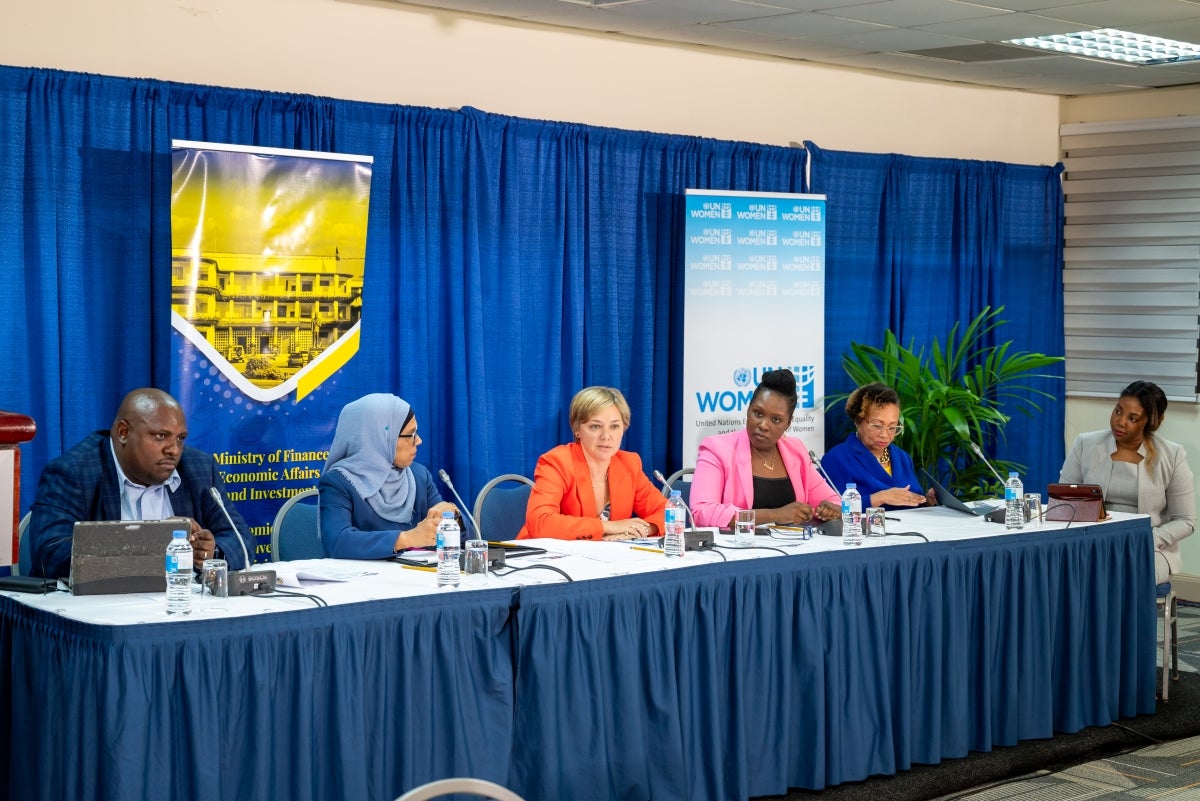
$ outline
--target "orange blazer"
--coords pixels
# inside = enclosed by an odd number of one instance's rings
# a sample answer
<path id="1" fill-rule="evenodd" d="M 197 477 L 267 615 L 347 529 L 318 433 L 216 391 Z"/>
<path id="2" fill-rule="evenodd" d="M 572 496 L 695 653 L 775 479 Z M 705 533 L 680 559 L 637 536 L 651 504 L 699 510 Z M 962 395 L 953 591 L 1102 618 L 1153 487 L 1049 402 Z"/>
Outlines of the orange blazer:
<path id="1" fill-rule="evenodd" d="M 582 448 L 577 442 L 554 448 L 540 457 L 535 470 L 534 485 L 527 508 L 526 523 L 517 538 L 546 538 L 600 540 L 603 535 L 603 525 L 596 507 L 589 471 Z M 637 517 L 653 524 L 661 534 L 665 529 L 664 514 L 666 499 L 644 474 L 640 457 L 634 453 L 621 450 L 615 453 L 611 461 L 608 475 L 611 519 L 620 520 Z"/>

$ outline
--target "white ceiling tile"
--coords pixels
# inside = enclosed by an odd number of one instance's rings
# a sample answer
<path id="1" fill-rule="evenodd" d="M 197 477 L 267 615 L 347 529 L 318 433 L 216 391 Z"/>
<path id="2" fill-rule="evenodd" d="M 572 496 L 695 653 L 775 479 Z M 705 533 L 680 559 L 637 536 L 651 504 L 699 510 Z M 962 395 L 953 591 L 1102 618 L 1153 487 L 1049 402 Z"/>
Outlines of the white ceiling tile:
<path id="1" fill-rule="evenodd" d="M 839 17 L 899 27 L 909 27 L 1011 13 L 953 0 L 893 0 L 889 2 L 875 2 L 822 12 Z"/>
<path id="2" fill-rule="evenodd" d="M 1110 27 L 1195 42 L 1200 41 L 1200 1 L 1177 0 L 641 0 L 594 5 L 566 0 L 394 0 L 397 4 L 466 12 L 569 28 L 599 31 L 882 71 L 918 77 L 1068 95 L 1128 90 L 1132 87 L 1200 83 L 1200 64 L 1137 68 L 1032 51 L 1029 58 L 964 63 L 898 54 L 907 51 L 996 43 L 1012 38 L 1071 32 L 1092 27 Z"/>

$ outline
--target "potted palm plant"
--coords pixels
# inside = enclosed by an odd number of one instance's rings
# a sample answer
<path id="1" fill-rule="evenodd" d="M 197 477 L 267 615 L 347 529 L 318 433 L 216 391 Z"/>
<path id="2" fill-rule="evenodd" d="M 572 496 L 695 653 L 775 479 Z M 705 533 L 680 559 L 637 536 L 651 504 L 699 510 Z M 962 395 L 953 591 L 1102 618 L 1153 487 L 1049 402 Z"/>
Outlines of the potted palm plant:
<path id="1" fill-rule="evenodd" d="M 1003 494 L 989 470 L 970 451 L 970 443 L 990 442 L 1002 435 L 1011 412 L 1029 413 L 1041 411 L 1036 399 L 1055 397 L 1026 383 L 1030 378 L 1062 378 L 1038 372 L 1064 358 L 1013 349 L 1011 341 L 996 345 L 987 345 L 988 334 L 1007 321 L 1000 319 L 1004 307 L 986 307 L 962 329 L 955 323 L 943 346 L 936 337 L 928 350 L 901 346 L 893 331 L 885 332 L 882 348 L 854 342 L 842 360 L 843 369 L 857 387 L 876 381 L 894 388 L 900 397 L 900 416 L 905 429 L 896 442 L 911 455 L 917 468 L 925 468 L 958 496 L 969 499 Z M 1024 465 L 1007 460 L 992 460 L 1002 476 L 1010 470 L 1024 471 Z M 839 407 L 848 396 L 844 393 L 826 397 L 826 409 Z"/>

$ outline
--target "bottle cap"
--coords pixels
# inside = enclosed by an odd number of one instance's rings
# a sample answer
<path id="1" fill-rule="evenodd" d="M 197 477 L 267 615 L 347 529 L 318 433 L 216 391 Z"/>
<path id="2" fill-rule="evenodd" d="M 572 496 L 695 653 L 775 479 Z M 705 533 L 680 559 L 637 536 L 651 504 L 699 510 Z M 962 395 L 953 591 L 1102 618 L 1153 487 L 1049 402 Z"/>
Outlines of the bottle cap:
<path id="1" fill-rule="evenodd" d="M 676 498 L 681 498 L 681 491 L 672 489 L 669 496 L 673 499 Z"/>
<path id="2" fill-rule="evenodd" d="M 444 511 L 442 514 L 442 518 L 445 519 L 449 518 L 452 519 L 454 518 L 454 513 L 450 511 Z"/>
<path id="3" fill-rule="evenodd" d="M 851 482 L 846 485 L 847 490 L 852 489 L 856 489 L 856 483 Z"/>
<path id="4" fill-rule="evenodd" d="M 173 531 L 173 538 L 182 538 L 187 536 L 187 532 L 184 530 L 178 529 Z"/>

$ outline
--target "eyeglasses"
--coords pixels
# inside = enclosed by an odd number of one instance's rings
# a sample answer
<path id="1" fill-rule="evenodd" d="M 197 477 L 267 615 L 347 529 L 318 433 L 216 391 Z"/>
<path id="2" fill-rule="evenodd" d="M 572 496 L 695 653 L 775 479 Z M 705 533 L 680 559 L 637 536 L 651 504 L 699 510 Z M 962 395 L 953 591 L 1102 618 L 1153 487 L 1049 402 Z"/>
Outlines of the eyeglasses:
<path id="1" fill-rule="evenodd" d="M 415 446 L 419 432 L 415 429 L 411 433 L 407 434 L 399 434 L 397 438 L 404 439 L 410 439 Z"/>
<path id="2" fill-rule="evenodd" d="M 890 426 L 886 426 L 881 423 L 875 422 L 868 422 L 867 426 L 870 431 L 877 434 L 886 432 L 890 437 L 895 437 L 904 432 L 904 425 L 900 424 Z"/>

